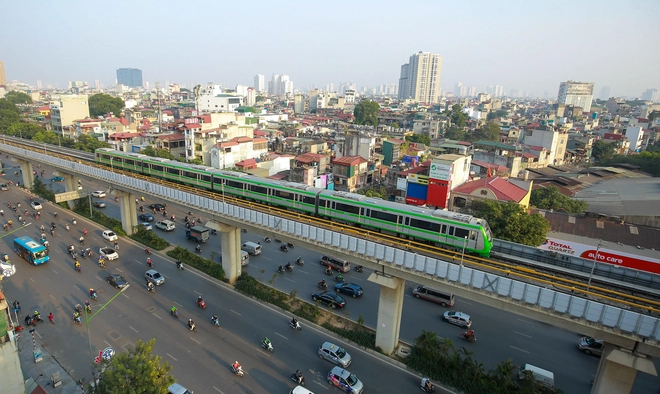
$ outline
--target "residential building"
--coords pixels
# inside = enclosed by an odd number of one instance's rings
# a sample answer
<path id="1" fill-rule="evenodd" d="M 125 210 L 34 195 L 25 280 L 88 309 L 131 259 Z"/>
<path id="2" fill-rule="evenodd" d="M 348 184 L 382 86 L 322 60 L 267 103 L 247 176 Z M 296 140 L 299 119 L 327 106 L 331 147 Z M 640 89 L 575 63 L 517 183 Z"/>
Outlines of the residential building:
<path id="1" fill-rule="evenodd" d="M 273 74 L 272 79 L 269 83 L 268 89 L 268 93 L 273 96 L 281 96 L 293 93 L 293 82 L 289 80 L 289 76 L 284 74 L 281 75 L 277 74 Z"/>
<path id="2" fill-rule="evenodd" d="M 520 180 L 511 178 L 507 179 L 497 177 L 493 178 L 484 178 L 477 180 L 468 182 L 452 190 L 450 201 L 450 210 L 458 211 L 474 200 L 493 200 L 501 202 L 516 202 L 524 208 L 529 207 L 533 182 Z"/>
<path id="3" fill-rule="evenodd" d="M 256 102 L 256 90 L 257 89 L 249 87 L 251 88 L 247 88 L 245 98 L 245 104 L 248 106 L 254 106 Z"/>
<path id="4" fill-rule="evenodd" d="M 77 129 L 72 126 L 75 120 L 89 118 L 90 115 L 89 110 L 88 95 L 61 95 L 58 101 L 51 102 L 50 107 L 51 124 L 54 132 L 61 135 L 69 138 L 73 138 L 77 137 Z"/>
<path id="5" fill-rule="evenodd" d="M 651 101 L 654 103 L 660 103 L 660 91 L 657 89 L 647 89 L 642 95 L 642 100 Z"/>
<path id="6" fill-rule="evenodd" d="M 448 208 L 449 200 L 451 190 L 467 181 L 470 177 L 471 157 L 469 156 L 454 154 L 445 154 L 433 159 L 430 166 L 428 176 L 428 190 L 426 204 L 442 209 Z"/>
<path id="7" fill-rule="evenodd" d="M 529 128 L 523 132 L 522 143 L 531 146 L 543 146 L 549 153 L 549 158 L 548 156 L 549 165 L 562 165 L 566 151 L 566 147 L 568 138 L 566 132 L 560 132 L 551 127 L 545 127 L 541 126 L 537 128 Z"/>
<path id="8" fill-rule="evenodd" d="M 346 89 L 344 95 L 345 100 L 345 104 L 353 105 L 356 101 L 356 91 L 353 89 Z"/>
<path id="9" fill-rule="evenodd" d="M 294 113 L 297 114 L 305 113 L 307 105 L 306 104 L 307 102 L 304 97 L 302 93 L 296 93 L 294 97 Z"/>
<path id="10" fill-rule="evenodd" d="M 638 152 L 642 144 L 644 134 L 643 127 L 639 126 L 628 126 L 625 131 L 625 135 L 629 142 L 629 150 L 632 152 Z"/>
<path id="11" fill-rule="evenodd" d="M 560 83 L 557 101 L 561 104 L 564 104 L 582 108 L 586 112 L 590 112 L 593 98 L 594 83 L 590 83 L 571 81 L 569 81 Z"/>
<path id="12" fill-rule="evenodd" d="M 383 164 L 387 166 L 391 166 L 393 162 L 398 162 L 401 155 L 400 148 L 404 141 L 392 138 L 382 142 L 382 153 L 384 156 Z"/>
<path id="13" fill-rule="evenodd" d="M 258 93 L 265 92 L 265 75 L 261 74 L 257 74 L 254 78 L 254 87 Z"/>
<path id="14" fill-rule="evenodd" d="M 21 366 L 18 343 L 19 331 L 16 327 L 20 326 L 21 321 L 13 321 L 9 306 L 4 294 L 0 291 L 0 353 L 2 356 L 2 368 L 0 368 L 0 381 L 2 381 L 2 392 L 7 393 L 26 393 L 26 383 Z M 34 390 L 34 393 L 45 392 L 40 385 L 40 389 Z M 23 352 L 28 351 L 32 354 L 31 350 L 25 349 L 21 349 Z M 23 335 L 30 335 L 26 329 Z M 35 375 L 34 379 L 38 378 Z"/>
<path id="15" fill-rule="evenodd" d="M 457 82 L 455 85 L 454 92 L 454 96 L 457 97 L 461 97 L 465 96 L 465 88 L 461 82 Z"/>
<path id="16" fill-rule="evenodd" d="M 1 60 L 0 63 L 0 86 L 6 86 L 6 76 L 4 66 L 4 64 Z"/>
<path id="17" fill-rule="evenodd" d="M 332 161 L 332 172 L 334 180 L 334 190 L 353 192 L 360 189 L 365 186 L 367 182 L 368 164 L 367 160 L 360 156 L 345 156 Z"/>
<path id="18" fill-rule="evenodd" d="M 268 140 L 263 138 L 237 137 L 228 141 L 216 143 L 210 150 L 210 166 L 220 169 L 229 169 L 237 167 L 237 163 L 251 159 L 260 159 L 268 154 Z"/>
<path id="19" fill-rule="evenodd" d="M 199 106 L 199 110 L 203 112 L 233 112 L 242 105 L 242 97 L 236 95 L 226 94 L 219 94 L 215 95 L 207 94 L 202 94 L 198 100 Z"/>
<path id="20" fill-rule="evenodd" d="M 418 134 L 427 135 L 432 140 L 437 140 L 444 131 L 443 127 L 447 121 L 433 118 L 427 118 L 425 119 L 415 119 L 413 125 L 413 133 Z"/>
<path id="21" fill-rule="evenodd" d="M 476 97 L 476 87 L 474 86 L 470 86 L 467 90 L 467 96 L 470 97 Z M 480 100 L 481 102 L 481 99 Z"/>
<path id="22" fill-rule="evenodd" d="M 119 84 L 131 87 L 137 87 L 141 88 L 143 85 L 142 70 L 133 68 L 121 68 L 116 70 L 117 80 L 117 84 Z"/>
<path id="23" fill-rule="evenodd" d="M 417 102 L 422 103 L 438 103 L 440 100 L 440 79 L 441 75 L 442 59 L 441 55 L 420 51 L 420 52 L 409 57 L 409 63 L 405 64 L 401 67 L 401 76 L 399 82 L 399 99 L 412 99 Z"/>

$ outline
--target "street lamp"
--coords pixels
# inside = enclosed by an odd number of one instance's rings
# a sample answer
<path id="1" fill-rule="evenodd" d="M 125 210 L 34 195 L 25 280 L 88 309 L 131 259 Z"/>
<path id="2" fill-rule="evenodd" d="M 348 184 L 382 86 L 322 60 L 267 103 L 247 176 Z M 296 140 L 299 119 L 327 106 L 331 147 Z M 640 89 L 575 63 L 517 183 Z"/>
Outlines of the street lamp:
<path id="1" fill-rule="evenodd" d="M 464 238 L 464 243 L 461 258 L 461 264 L 459 265 L 463 266 L 464 257 L 465 249 L 467 244 L 468 238 L 466 235 Z"/>
<path id="2" fill-rule="evenodd" d="M 602 238 L 599 242 L 593 261 L 592 268 L 590 274 L 586 291 L 588 292 L 590 288 L 590 283 L 591 285 L 592 278 L 595 268 L 598 258 L 598 254 L 600 249 L 602 245 Z"/>
<path id="3" fill-rule="evenodd" d="M 90 358 L 91 360 L 95 360 L 92 352 L 91 336 L 90 334 L 89 323 L 93 317 L 94 317 L 99 313 L 116 298 L 126 290 L 130 285 L 128 284 L 124 287 L 114 296 L 91 316 L 88 316 L 87 308 L 85 308 L 85 320 L 88 339 Z M 93 364 L 92 365 L 92 377 L 94 377 L 94 372 L 95 372 Z"/>

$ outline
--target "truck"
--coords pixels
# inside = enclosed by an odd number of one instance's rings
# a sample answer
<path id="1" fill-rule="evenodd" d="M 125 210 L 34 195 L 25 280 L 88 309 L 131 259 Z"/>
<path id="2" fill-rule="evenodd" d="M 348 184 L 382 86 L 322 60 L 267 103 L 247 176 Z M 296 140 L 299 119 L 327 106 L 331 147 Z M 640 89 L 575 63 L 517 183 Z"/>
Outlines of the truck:
<path id="1" fill-rule="evenodd" d="M 210 231 L 206 228 L 201 226 L 194 226 L 186 230 L 186 236 L 188 239 L 196 241 L 198 243 L 202 243 L 208 241 Z"/>

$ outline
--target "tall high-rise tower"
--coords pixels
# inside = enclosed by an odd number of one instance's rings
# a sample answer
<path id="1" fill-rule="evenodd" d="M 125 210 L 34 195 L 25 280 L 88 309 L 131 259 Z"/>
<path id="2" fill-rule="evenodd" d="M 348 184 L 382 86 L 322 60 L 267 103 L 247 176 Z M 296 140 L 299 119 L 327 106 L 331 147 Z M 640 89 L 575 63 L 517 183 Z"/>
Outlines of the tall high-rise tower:
<path id="1" fill-rule="evenodd" d="M 558 95 L 558 102 L 561 104 L 571 105 L 582 108 L 582 110 L 589 113 L 593 99 L 593 95 L 594 83 L 588 83 L 572 81 L 570 81 L 560 83 Z"/>
<path id="2" fill-rule="evenodd" d="M 143 87 L 142 71 L 140 69 L 126 68 L 117 69 L 117 83 L 123 85 L 131 87 Z"/>
<path id="3" fill-rule="evenodd" d="M 2 61 L 0 61 L 0 86 L 6 86 L 6 77 L 4 67 L 4 65 Z"/>
<path id="4" fill-rule="evenodd" d="M 422 103 L 437 103 L 440 99 L 440 81 L 442 61 L 441 55 L 424 52 L 420 52 L 409 57 L 409 63 L 402 65 L 401 70 L 401 75 L 399 81 L 399 99 L 405 99 L 410 98 Z"/>
<path id="5" fill-rule="evenodd" d="M 264 92 L 265 90 L 265 75 L 261 74 L 257 74 L 254 78 L 254 86 L 253 86 L 256 90 L 258 92 Z"/>

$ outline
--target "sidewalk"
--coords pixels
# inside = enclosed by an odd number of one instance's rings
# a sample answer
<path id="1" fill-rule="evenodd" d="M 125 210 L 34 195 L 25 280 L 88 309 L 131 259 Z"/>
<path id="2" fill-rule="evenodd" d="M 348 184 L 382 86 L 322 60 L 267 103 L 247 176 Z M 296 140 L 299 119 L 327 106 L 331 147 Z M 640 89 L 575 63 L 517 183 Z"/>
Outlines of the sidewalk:
<path id="1" fill-rule="evenodd" d="M 39 337 L 35 331 L 35 337 L 37 349 L 42 355 L 42 361 L 34 363 L 32 335 L 27 328 L 20 332 L 20 337 L 18 340 L 20 361 L 23 373 L 23 378 L 25 381 L 32 380 L 36 383 L 26 385 L 27 393 L 42 393 L 55 394 L 84 393 L 80 387 L 55 358 L 50 355 L 47 350 L 42 347 Z M 61 384 L 57 387 L 53 387 L 51 380 L 51 375 L 59 373 L 59 377 Z M 40 385 L 43 391 L 39 391 L 36 384 Z M 49 324 L 48 322 L 38 324 Z"/>

